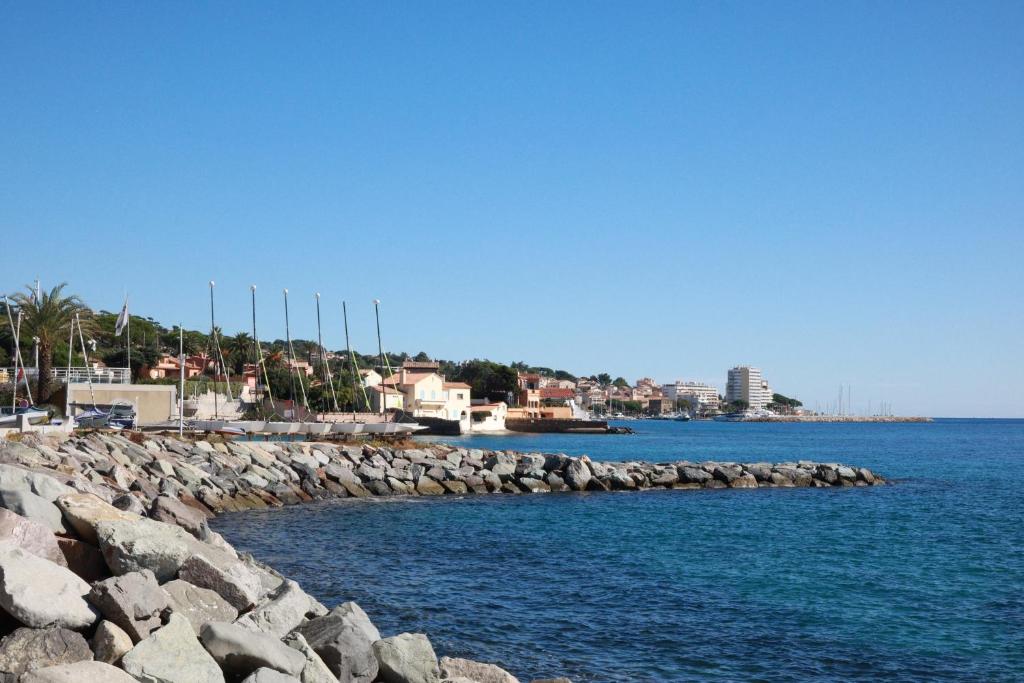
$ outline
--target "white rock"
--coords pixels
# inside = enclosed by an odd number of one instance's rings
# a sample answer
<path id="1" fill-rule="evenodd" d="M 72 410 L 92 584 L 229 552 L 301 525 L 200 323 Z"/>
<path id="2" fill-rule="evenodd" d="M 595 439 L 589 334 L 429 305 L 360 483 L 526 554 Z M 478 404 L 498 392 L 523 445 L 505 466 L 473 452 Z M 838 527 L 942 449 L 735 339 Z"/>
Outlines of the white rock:
<path id="1" fill-rule="evenodd" d="M 438 662 L 432 646 L 425 635 L 404 633 L 393 637 L 379 640 L 372 645 L 379 664 L 379 680 L 385 683 L 439 683 L 441 679 Z"/>
<path id="2" fill-rule="evenodd" d="M 210 623 L 203 627 L 200 637 L 203 645 L 227 674 L 236 678 L 246 676 L 262 667 L 270 668 L 289 675 L 298 675 L 304 668 L 307 659 L 301 653 L 289 647 L 273 636 L 252 632 L 234 624 L 218 623 Z"/>
<path id="3" fill-rule="evenodd" d="M 302 635 L 296 632 L 286 636 L 283 640 L 287 645 L 303 654 L 306 658 L 306 662 L 299 676 L 301 683 L 338 683 L 338 679 L 326 664 L 308 643 Z"/>
<path id="4" fill-rule="evenodd" d="M 130 636 L 122 629 L 112 622 L 104 620 L 98 626 L 91 643 L 93 651 L 97 660 L 109 664 L 117 664 L 125 654 L 133 648 L 134 644 Z"/>
<path id="5" fill-rule="evenodd" d="M 19 683 L 138 683 L 137 680 L 120 669 L 105 663 L 96 661 L 85 661 L 76 663 L 48 667 L 23 675 Z"/>
<path id="6" fill-rule="evenodd" d="M 167 624 L 139 643 L 122 658 L 122 668 L 137 680 L 149 683 L 224 683 L 224 676 L 216 662 L 199 642 L 187 619 L 180 614 L 172 613 Z"/>
<path id="7" fill-rule="evenodd" d="M 495 665 L 457 658 L 442 657 L 439 663 L 442 676 L 447 680 L 461 677 L 480 683 L 519 683 L 518 679 L 508 672 Z"/>
<path id="8" fill-rule="evenodd" d="M 280 639 L 311 616 L 318 616 L 313 606 L 314 601 L 293 581 L 287 579 L 271 600 L 239 618 L 235 623 L 243 628 L 276 636 Z"/>
<path id="9" fill-rule="evenodd" d="M 85 630 L 98 621 L 98 614 L 83 597 L 90 592 L 90 586 L 70 570 L 18 548 L 9 548 L 0 552 L 0 606 L 19 621 L 27 626 L 38 628 L 54 625 L 76 630 Z"/>
<path id="10" fill-rule="evenodd" d="M 230 604 L 241 612 L 255 605 L 263 591 L 263 587 L 258 575 L 240 560 L 231 560 L 218 562 L 209 558 L 204 554 L 191 556 L 180 565 L 179 577 L 192 584 L 215 591 Z"/>

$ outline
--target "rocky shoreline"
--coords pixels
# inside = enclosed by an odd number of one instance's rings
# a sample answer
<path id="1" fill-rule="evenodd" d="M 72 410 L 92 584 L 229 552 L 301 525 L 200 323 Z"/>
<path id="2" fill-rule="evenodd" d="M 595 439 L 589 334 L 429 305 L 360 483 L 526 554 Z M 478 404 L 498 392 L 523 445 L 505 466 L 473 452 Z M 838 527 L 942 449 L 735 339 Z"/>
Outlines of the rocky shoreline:
<path id="1" fill-rule="evenodd" d="M 872 486 L 885 480 L 868 469 L 821 463 L 598 463 L 582 457 L 473 450 L 437 444 L 415 448 L 317 443 L 191 441 L 170 437 L 96 433 L 66 437 L 32 435 L 0 446 L 0 683 L 141 681 L 175 683 L 242 681 L 249 683 L 441 683 L 518 683 L 514 675 L 491 664 L 437 656 L 425 635 L 405 633 L 383 638 L 364 611 L 350 601 L 329 610 L 275 570 L 233 549 L 207 522 L 218 513 L 342 497 L 674 489 Z"/>

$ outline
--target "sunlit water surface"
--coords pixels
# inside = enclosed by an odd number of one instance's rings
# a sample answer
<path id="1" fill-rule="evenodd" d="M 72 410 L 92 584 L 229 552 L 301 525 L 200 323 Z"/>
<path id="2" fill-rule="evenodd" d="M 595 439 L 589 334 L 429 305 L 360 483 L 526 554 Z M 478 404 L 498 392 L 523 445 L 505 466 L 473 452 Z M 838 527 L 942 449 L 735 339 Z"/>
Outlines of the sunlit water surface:
<path id="1" fill-rule="evenodd" d="M 897 483 L 875 488 L 673 491 L 340 501 L 222 516 L 214 524 L 235 545 L 272 564 L 328 605 L 355 599 L 386 635 L 404 631 L 427 632 L 438 653 L 496 662 L 524 679 L 565 674 L 574 681 L 802 680 L 1024 680 L 1024 420 L 944 420 L 929 424 L 868 424 L 834 425 L 632 422 L 633 436 L 531 435 L 442 439 L 470 447 L 587 454 L 598 460 L 826 460 L 871 467 Z"/>

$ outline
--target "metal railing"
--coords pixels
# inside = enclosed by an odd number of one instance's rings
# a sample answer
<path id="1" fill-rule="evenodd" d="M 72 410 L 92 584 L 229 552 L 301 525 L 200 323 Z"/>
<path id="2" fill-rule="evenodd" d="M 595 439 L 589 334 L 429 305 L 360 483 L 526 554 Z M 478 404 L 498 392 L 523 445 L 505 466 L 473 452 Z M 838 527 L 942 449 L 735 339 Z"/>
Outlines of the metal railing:
<path id="1" fill-rule="evenodd" d="M 88 383 L 91 379 L 92 383 L 107 384 L 128 384 L 131 380 L 129 368 L 87 367 L 62 367 L 52 369 L 52 377 L 63 383 Z M 0 384 L 12 382 L 16 376 L 14 367 L 0 369 Z M 25 375 L 32 381 L 37 377 L 37 368 L 18 368 L 18 381 Z"/>

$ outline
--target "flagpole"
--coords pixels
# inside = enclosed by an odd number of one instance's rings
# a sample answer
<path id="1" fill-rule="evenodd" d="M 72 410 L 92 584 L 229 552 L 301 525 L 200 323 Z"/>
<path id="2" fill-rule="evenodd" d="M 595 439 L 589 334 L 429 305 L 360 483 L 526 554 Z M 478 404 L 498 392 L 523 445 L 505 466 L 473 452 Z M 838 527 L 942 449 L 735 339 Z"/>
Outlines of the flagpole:
<path id="1" fill-rule="evenodd" d="M 179 436 L 183 436 L 183 416 L 185 385 L 185 359 L 183 347 L 183 324 L 179 321 L 179 354 L 180 376 L 180 391 L 178 408 L 179 412 Z"/>
<path id="2" fill-rule="evenodd" d="M 127 344 L 127 360 L 129 379 L 129 383 L 132 383 L 133 379 L 133 374 L 131 368 L 131 344 L 130 321 L 130 312 L 128 308 L 128 297 L 126 293 L 125 301 Z"/>

